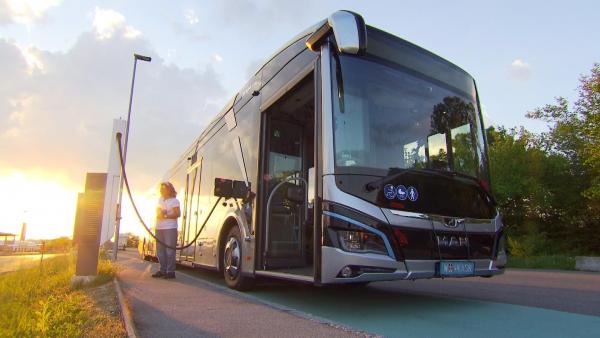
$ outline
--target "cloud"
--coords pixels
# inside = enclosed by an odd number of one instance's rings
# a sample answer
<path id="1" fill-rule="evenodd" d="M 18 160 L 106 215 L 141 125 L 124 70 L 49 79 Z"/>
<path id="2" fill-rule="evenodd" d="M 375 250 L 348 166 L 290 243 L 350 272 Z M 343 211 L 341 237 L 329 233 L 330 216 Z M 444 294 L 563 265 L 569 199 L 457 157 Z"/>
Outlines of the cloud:
<path id="1" fill-rule="evenodd" d="M 0 24 L 5 24 L 13 22 L 25 24 L 29 24 L 35 21 L 42 19 L 47 11 L 51 8 L 61 4 L 62 0 L 0 0 Z"/>
<path id="2" fill-rule="evenodd" d="M 126 25 L 125 17 L 120 13 L 111 9 L 103 9 L 96 7 L 94 11 L 93 26 L 99 39 L 109 39 L 117 33 L 121 33 L 125 37 L 131 39 L 135 38 L 141 35 L 140 31 L 129 25 Z"/>
<path id="3" fill-rule="evenodd" d="M 184 15 L 186 22 L 187 22 L 191 25 L 195 25 L 199 23 L 199 19 L 197 15 L 193 9 L 189 9 L 188 11 L 187 9 Z"/>
<path id="4" fill-rule="evenodd" d="M 196 31 L 197 30 L 189 25 L 183 24 L 179 22 L 173 22 L 173 28 L 176 34 L 184 36 L 193 42 L 204 42 L 209 39 L 209 35 L 205 33 L 201 33 Z"/>
<path id="5" fill-rule="evenodd" d="M 510 78 L 517 81 L 526 81 L 530 79 L 532 74 L 532 66 L 521 59 L 517 58 L 511 64 L 508 71 Z"/>
<path id="6" fill-rule="evenodd" d="M 253 75 L 272 53 L 297 34 L 331 13 L 323 7 L 321 3 L 315 0 L 297 1 L 255 0 L 221 0 L 216 3 L 216 14 L 213 18 L 222 31 L 231 36 L 236 36 L 235 50 L 238 52 L 234 54 L 224 54 L 225 60 L 224 64 L 234 59 L 241 66 L 238 70 L 239 83 L 244 83 Z M 252 49 L 254 54 L 263 56 L 252 60 L 247 60 L 238 56 L 246 49 Z"/>
<path id="7" fill-rule="evenodd" d="M 219 63 L 223 61 L 223 57 L 217 53 L 214 53 L 212 57 L 214 61 L 218 62 Z"/>
<path id="8" fill-rule="evenodd" d="M 33 72 L 37 71 L 44 72 L 44 65 L 41 59 L 41 54 L 42 52 L 38 49 L 32 46 L 26 47 L 22 47 L 18 46 L 28 66 L 27 72 L 31 75 Z"/>
<path id="9" fill-rule="evenodd" d="M 146 189 L 158 180 L 219 110 L 226 97 L 220 78 L 210 66 L 202 70 L 182 69 L 166 63 L 145 38 L 130 39 L 118 29 L 110 31 L 109 27 L 128 27 L 119 15 L 110 12 L 104 19 L 94 20 L 94 30 L 82 34 L 68 51 L 54 52 L 32 49 L 44 70 L 31 72 L 27 58 L 18 46 L 11 42 L 0 39 L 0 73 L 11 81 L 0 81 L 0 167 L 21 170 L 41 167 L 47 172 L 62 172 L 77 183 L 82 183 L 85 172 L 106 170 L 113 118 L 126 117 L 134 52 L 152 56 L 152 63 L 138 63 L 133 104 L 131 130 L 128 152 L 128 168 L 134 189 Z M 106 34 L 99 40 L 98 26 L 103 26 Z"/>
<path id="10" fill-rule="evenodd" d="M 0 152 L 5 153 L 3 144 L 1 143 L 3 139 L 17 136 L 24 121 L 24 118 L 22 113 L 23 103 L 26 99 L 25 88 L 29 75 L 28 69 L 29 67 L 19 47 L 7 41 L 0 39 L 0 71 L 4 79 L 10 79 L 10 81 L 0 81 Z M 19 115 L 19 119 L 14 117 Z"/>
<path id="11" fill-rule="evenodd" d="M 141 31 L 140 31 L 136 29 L 131 26 L 125 26 L 125 28 L 123 36 L 126 38 L 133 39 L 138 37 L 141 35 Z"/>
<path id="12" fill-rule="evenodd" d="M 311 9 L 319 6 L 319 2 L 314 0 L 296 1 L 260 0 L 255 1 L 245 0 L 222 0 L 218 2 L 219 18 L 228 24 L 234 22 L 233 26 L 246 33 L 250 33 L 254 36 L 258 36 L 262 39 L 265 36 L 276 34 L 278 30 L 274 30 L 272 25 L 265 25 L 264 22 L 271 22 L 275 23 L 280 27 L 284 26 L 291 27 L 299 26 L 301 30 L 313 23 L 314 17 Z"/>

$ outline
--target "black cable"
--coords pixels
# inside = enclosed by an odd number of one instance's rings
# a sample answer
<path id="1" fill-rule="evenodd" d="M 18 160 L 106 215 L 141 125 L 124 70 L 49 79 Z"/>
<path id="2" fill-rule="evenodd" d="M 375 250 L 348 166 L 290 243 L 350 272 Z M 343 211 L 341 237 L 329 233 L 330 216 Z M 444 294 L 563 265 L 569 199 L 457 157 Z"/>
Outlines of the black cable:
<path id="1" fill-rule="evenodd" d="M 179 247 L 175 246 L 175 247 L 169 245 L 157 239 L 156 237 L 148 227 L 142 218 L 133 199 L 130 189 L 125 171 L 124 164 L 121 141 L 122 135 L 121 133 L 117 133 L 116 136 L 118 145 L 118 149 L 120 162 L 121 172 L 130 201 L 137 216 L 140 222 L 153 239 L 158 243 L 164 246 L 169 249 L 180 250 L 190 247 L 198 238 L 200 234 L 204 228 L 207 222 L 210 218 L 214 210 L 219 203 L 222 198 L 223 197 L 219 197 L 213 206 L 208 215 L 206 219 L 192 241 L 185 245 Z"/>

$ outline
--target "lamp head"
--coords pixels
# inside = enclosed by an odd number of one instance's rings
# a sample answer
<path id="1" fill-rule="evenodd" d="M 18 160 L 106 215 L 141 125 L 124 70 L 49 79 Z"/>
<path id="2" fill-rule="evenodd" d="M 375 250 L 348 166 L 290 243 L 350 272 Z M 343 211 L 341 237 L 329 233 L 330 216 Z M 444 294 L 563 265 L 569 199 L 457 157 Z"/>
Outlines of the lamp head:
<path id="1" fill-rule="evenodd" d="M 138 60 L 146 61 L 147 62 L 151 62 L 151 57 L 145 56 L 138 54 L 134 53 L 134 58 Z"/>

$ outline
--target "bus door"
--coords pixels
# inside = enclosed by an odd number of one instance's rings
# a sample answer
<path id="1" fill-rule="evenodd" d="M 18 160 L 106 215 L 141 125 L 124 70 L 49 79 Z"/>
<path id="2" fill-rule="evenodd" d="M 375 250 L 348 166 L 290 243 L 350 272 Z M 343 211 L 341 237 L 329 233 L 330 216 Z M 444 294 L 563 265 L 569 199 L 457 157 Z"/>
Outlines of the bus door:
<path id="1" fill-rule="evenodd" d="M 195 238 L 197 229 L 198 215 L 199 192 L 202 163 L 201 159 L 196 161 L 196 155 L 190 158 L 192 163 L 191 166 L 188 170 L 186 181 L 186 190 L 183 207 L 182 230 L 179 235 L 179 245 L 183 245 L 188 243 Z M 194 261 L 195 255 L 195 243 L 184 249 L 180 250 L 180 260 Z"/>
<path id="2" fill-rule="evenodd" d="M 265 143 L 262 174 L 265 191 L 262 202 L 264 219 L 263 254 L 263 267 L 268 270 L 308 275 L 312 276 L 312 223 L 310 223 L 312 212 L 307 202 L 308 186 L 307 188 L 308 171 L 312 167 L 314 152 L 314 82 L 311 74 L 303 80 L 269 108 L 265 114 L 266 126 L 263 136 Z"/>

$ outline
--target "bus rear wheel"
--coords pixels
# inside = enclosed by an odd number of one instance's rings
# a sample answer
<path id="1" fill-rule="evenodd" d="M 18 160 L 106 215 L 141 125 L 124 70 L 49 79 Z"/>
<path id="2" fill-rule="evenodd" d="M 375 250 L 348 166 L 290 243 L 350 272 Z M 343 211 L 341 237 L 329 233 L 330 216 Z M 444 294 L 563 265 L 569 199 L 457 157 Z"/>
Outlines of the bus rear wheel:
<path id="1" fill-rule="evenodd" d="M 233 226 L 230 230 L 223 244 L 222 251 L 223 265 L 222 263 L 224 278 L 227 286 L 233 289 L 240 290 L 242 291 L 251 289 L 254 285 L 254 278 L 244 276 L 242 272 L 242 256 L 243 258 L 242 245 L 240 232 L 238 226 Z"/>

